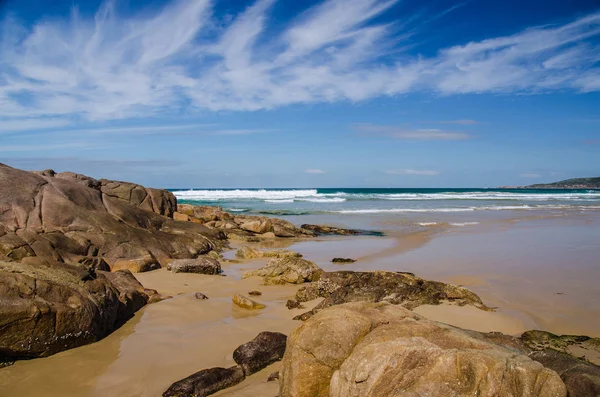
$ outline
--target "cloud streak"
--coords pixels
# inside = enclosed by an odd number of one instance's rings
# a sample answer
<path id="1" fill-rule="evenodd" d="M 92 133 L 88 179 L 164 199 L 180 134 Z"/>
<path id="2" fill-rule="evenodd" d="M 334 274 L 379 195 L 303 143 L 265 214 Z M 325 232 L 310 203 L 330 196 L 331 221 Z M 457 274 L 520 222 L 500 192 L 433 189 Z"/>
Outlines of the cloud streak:
<path id="1" fill-rule="evenodd" d="M 411 47 L 410 34 L 388 24 L 374 23 L 375 18 L 385 15 L 398 0 L 326 0 L 295 18 L 274 35 L 264 33 L 274 23 L 270 13 L 275 0 L 258 0 L 220 30 L 213 16 L 212 2 L 208 0 L 174 0 L 152 14 L 148 10 L 132 15 L 120 15 L 115 1 L 106 2 L 92 19 L 82 16 L 75 9 L 68 19 L 42 20 L 29 27 L 10 17 L 1 22 L 0 99 L 0 123 L 31 123 L 65 123 L 73 118 L 85 120 L 109 120 L 156 116 L 181 112 L 224 111 L 250 111 L 276 108 L 289 105 L 363 100 L 412 92 L 426 92 L 445 95 L 469 93 L 532 93 L 565 90 L 588 92 L 600 90 L 600 50 L 596 42 L 600 33 L 600 13 L 594 13 L 564 24 L 535 27 L 514 34 L 439 49 L 434 56 L 422 57 Z M 463 134 L 420 130 L 419 136 L 434 139 L 465 139 Z M 405 139 L 420 139 L 411 137 L 413 133 L 405 132 Z"/>
<path id="2" fill-rule="evenodd" d="M 397 170 L 387 170 L 386 173 L 392 175 L 409 175 L 430 176 L 435 176 L 440 174 L 440 172 L 435 170 L 425 170 L 405 169 L 401 169 Z"/>
<path id="3" fill-rule="evenodd" d="M 384 136 L 396 139 L 411 140 L 436 140 L 447 141 L 464 140 L 472 138 L 472 136 L 466 132 L 456 131 L 450 131 L 438 129 L 411 129 L 402 127 L 377 125 L 373 124 L 355 124 L 352 127 L 364 135 L 369 135 Z"/>
<path id="4" fill-rule="evenodd" d="M 325 174 L 326 172 L 324 170 L 318 169 L 306 169 L 304 172 L 308 174 Z"/>

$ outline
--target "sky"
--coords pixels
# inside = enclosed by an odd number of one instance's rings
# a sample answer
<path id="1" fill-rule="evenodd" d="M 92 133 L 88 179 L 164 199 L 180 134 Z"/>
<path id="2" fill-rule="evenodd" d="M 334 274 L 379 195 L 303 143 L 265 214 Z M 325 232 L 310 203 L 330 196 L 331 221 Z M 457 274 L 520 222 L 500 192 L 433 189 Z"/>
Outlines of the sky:
<path id="1" fill-rule="evenodd" d="M 600 175 L 600 1 L 596 0 L 337 0 L 150 0 L 0 0 L 0 162 L 19 168 L 68 170 L 96 177 L 131 181 L 162 188 L 259 187 L 484 187 L 529 184 Z"/>

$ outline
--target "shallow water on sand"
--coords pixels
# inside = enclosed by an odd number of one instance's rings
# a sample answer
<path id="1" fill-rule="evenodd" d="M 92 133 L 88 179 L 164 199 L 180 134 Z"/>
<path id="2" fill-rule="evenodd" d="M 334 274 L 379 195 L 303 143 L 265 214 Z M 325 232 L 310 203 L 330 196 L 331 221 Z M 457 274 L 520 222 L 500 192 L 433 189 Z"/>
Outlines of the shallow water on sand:
<path id="1" fill-rule="evenodd" d="M 470 307 L 442 306 L 422 306 L 416 311 L 432 319 L 472 329 L 517 334 L 527 329 L 539 328 L 558 333 L 573 333 L 600 336 L 599 276 L 600 272 L 600 213 L 591 212 L 565 215 L 550 213 L 527 216 L 502 214 L 460 218 L 453 214 L 415 218 L 400 216 L 293 218 L 294 223 L 324 223 L 386 231 L 385 237 L 331 237 L 308 241 L 262 243 L 262 248 L 286 248 L 296 250 L 326 269 L 411 271 L 424 278 L 462 284 L 479 294 L 486 304 L 499 307 L 496 313 L 484 312 Z M 204 368 L 233 365 L 232 354 L 235 348 L 265 330 L 288 333 L 299 324 L 291 318 L 304 310 L 286 310 L 285 301 L 293 296 L 297 286 L 261 286 L 258 278 L 240 279 L 245 270 L 263 266 L 265 259 L 223 264 L 226 277 L 171 273 L 163 270 L 135 275 L 144 285 L 175 298 L 147 306 L 121 328 L 100 342 L 57 354 L 47 358 L 20 362 L 0 370 L 0 396 L 78 397 L 121 396 L 159 396 L 172 383 Z M 277 383 L 266 383 L 267 375 L 279 368 L 277 363 L 254 375 L 236 387 L 220 392 L 220 396 L 273 396 L 277 394 Z M 231 297 L 236 292 L 245 294 L 252 289 L 260 289 L 264 294 L 255 300 L 267 304 L 267 309 L 257 312 L 247 312 L 232 306 Z M 333 257 L 352 257 L 358 262 L 345 265 L 331 264 Z M 211 299 L 203 301 L 194 298 L 194 292 L 204 292 Z"/>

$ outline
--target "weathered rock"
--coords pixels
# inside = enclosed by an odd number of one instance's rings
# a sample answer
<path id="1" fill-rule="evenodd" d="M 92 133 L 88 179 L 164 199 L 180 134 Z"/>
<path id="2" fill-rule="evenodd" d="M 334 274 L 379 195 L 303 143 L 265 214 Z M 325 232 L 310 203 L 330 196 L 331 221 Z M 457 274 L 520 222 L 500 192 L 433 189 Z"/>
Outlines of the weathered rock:
<path id="1" fill-rule="evenodd" d="M 278 258 L 299 257 L 303 256 L 299 253 L 288 250 L 278 250 L 262 251 L 248 246 L 244 246 L 239 248 L 236 252 L 236 257 L 244 259 L 250 259 L 266 257 L 271 258 Z"/>
<path id="2" fill-rule="evenodd" d="M 234 294 L 233 298 L 232 299 L 233 303 L 240 307 L 245 309 L 256 310 L 265 308 L 266 306 L 260 303 L 254 301 L 240 294 Z"/>
<path id="3" fill-rule="evenodd" d="M 189 215 L 178 212 L 175 212 L 173 215 L 173 219 L 177 221 L 182 221 L 186 222 L 190 221 L 190 219 Z"/>
<path id="4" fill-rule="evenodd" d="M 235 366 L 230 368 L 213 368 L 200 371 L 192 375 L 173 384 L 163 393 L 162 397 L 204 397 L 215 393 L 226 388 L 233 386 L 243 381 L 245 378 L 244 372 L 240 366 Z"/>
<path id="5" fill-rule="evenodd" d="M 203 300 L 209 299 L 206 295 L 200 292 L 196 292 L 194 295 L 196 299 Z"/>
<path id="6" fill-rule="evenodd" d="M 251 291 L 249 291 L 248 294 L 252 296 L 261 296 L 262 294 L 262 292 L 255 290 Z"/>
<path id="7" fill-rule="evenodd" d="M 278 258 L 299 258 L 303 255 L 299 253 L 294 251 L 288 250 L 278 249 L 280 250 L 262 251 L 263 257 Z"/>
<path id="8" fill-rule="evenodd" d="M 279 371 L 277 371 L 270 374 L 267 380 L 267 382 L 271 382 L 279 380 L 280 375 Z"/>
<path id="9" fill-rule="evenodd" d="M 251 341 L 240 346 L 234 351 L 233 356 L 234 361 L 243 368 L 245 375 L 248 376 L 264 368 L 273 363 L 282 359 L 285 352 L 287 336 L 281 333 L 275 332 L 261 332 Z"/>
<path id="10" fill-rule="evenodd" d="M 241 229 L 255 233 L 260 234 L 268 233 L 273 231 L 273 226 L 269 218 L 263 218 L 265 219 L 260 219 L 246 220 L 239 223 L 236 221 Z"/>
<path id="11" fill-rule="evenodd" d="M 244 246 L 239 248 L 236 252 L 235 256 L 242 259 L 251 259 L 264 257 L 262 251 L 253 248 L 248 246 Z"/>
<path id="12" fill-rule="evenodd" d="M 333 258 L 331 262 L 334 263 L 338 263 L 342 264 L 347 263 L 351 263 L 356 262 L 356 260 L 349 258 Z"/>
<path id="13" fill-rule="evenodd" d="M 313 262 L 297 257 L 286 257 L 282 258 L 276 258 L 269 261 L 265 267 L 245 273 L 243 278 L 255 276 L 262 277 L 266 284 L 282 284 L 286 283 L 295 284 L 299 284 L 315 280 L 320 276 L 323 271 Z"/>
<path id="14" fill-rule="evenodd" d="M 385 301 L 411 309 L 424 304 L 438 305 L 445 300 L 460 305 L 472 305 L 483 310 L 493 310 L 484 305 L 477 295 L 465 288 L 440 282 L 424 280 L 407 273 L 400 273 L 381 271 L 367 272 L 339 271 L 322 273 L 318 280 L 302 287 L 296 292 L 296 301 L 305 302 L 321 297 L 326 298 L 311 311 L 297 317 L 299 319 L 304 320 L 322 309 L 339 304 L 358 301 L 375 302 Z"/>
<path id="15" fill-rule="evenodd" d="M 383 234 L 382 233 L 374 231 L 359 230 L 353 229 L 347 229 L 329 226 L 305 224 L 301 226 L 301 229 L 309 231 L 318 235 L 375 235 L 379 236 Z"/>
<path id="16" fill-rule="evenodd" d="M 413 395 L 450 396 L 533 396 L 564 397 L 567 393 L 564 383 L 555 372 L 519 353 L 487 341 L 477 333 L 430 321 L 404 308 L 386 303 L 355 302 L 334 307 L 322 311 L 293 331 L 289 338 L 281 372 L 280 397 L 358 396 L 387 397 Z"/>
<path id="17" fill-rule="evenodd" d="M 0 361 L 43 356 L 98 340 L 116 328 L 147 302 L 161 299 L 160 294 L 142 289 L 125 292 L 115 285 L 119 280 L 102 271 L 117 270 L 148 271 L 165 265 L 173 258 L 192 258 L 223 246 L 225 237 L 224 232 L 188 222 L 176 222 L 170 218 L 178 207 L 173 194 L 128 183 L 94 179 L 80 174 L 44 171 L 39 173 L 22 171 L 0 164 L 0 262 L 4 262 L 0 269 Z"/>
<path id="18" fill-rule="evenodd" d="M 296 300 L 287 300 L 286 305 L 287 308 L 290 309 L 303 308 L 303 306 Z"/>
<path id="19" fill-rule="evenodd" d="M 215 275 L 221 273 L 221 266 L 218 260 L 206 256 L 193 259 L 179 259 L 171 261 L 166 268 L 174 273 L 194 273 L 210 275 Z"/>

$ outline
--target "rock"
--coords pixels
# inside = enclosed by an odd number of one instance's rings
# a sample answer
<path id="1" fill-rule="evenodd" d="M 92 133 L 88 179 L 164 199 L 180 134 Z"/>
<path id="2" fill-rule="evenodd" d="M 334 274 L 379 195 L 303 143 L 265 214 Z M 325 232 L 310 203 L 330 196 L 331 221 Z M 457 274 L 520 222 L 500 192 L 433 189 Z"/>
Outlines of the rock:
<path id="1" fill-rule="evenodd" d="M 226 388 L 233 386 L 243 381 L 245 378 L 244 372 L 240 366 L 236 366 L 229 368 L 213 368 L 200 371 L 171 385 L 162 395 L 164 397 L 204 397 L 215 393 Z"/>
<path id="2" fill-rule="evenodd" d="M 172 193 L 123 182 L 98 180 L 75 173 L 26 172 L 0 164 L 0 260 L 3 264 L 0 268 L 0 361 L 43 356 L 98 340 L 107 335 L 147 302 L 160 299 L 160 295 L 143 290 L 125 293 L 112 283 L 119 282 L 102 271 L 113 270 L 149 271 L 164 266 L 173 258 L 192 258 L 225 245 L 225 233 L 190 222 L 176 222 L 171 218 L 178 206 Z"/>
<path id="3" fill-rule="evenodd" d="M 258 234 L 262 234 L 273 231 L 273 226 L 269 218 L 261 218 L 249 220 L 245 219 L 239 223 L 238 222 L 239 217 L 236 217 L 235 221 L 236 221 L 241 229 Z"/>
<path id="4" fill-rule="evenodd" d="M 233 354 L 233 358 L 236 363 L 243 368 L 245 375 L 248 376 L 264 368 L 273 363 L 282 359 L 285 352 L 287 336 L 281 333 L 275 332 L 261 332 L 251 341 L 238 347 Z"/>
<path id="5" fill-rule="evenodd" d="M 255 276 L 263 277 L 265 284 L 285 284 L 283 283 L 297 284 L 317 280 L 323 271 L 313 262 L 297 257 L 289 257 L 285 258 L 276 258 L 269 261 L 265 267 L 245 273 L 243 278 Z"/>
<path id="6" fill-rule="evenodd" d="M 196 299 L 203 300 L 209 299 L 206 295 L 200 292 L 196 292 L 194 295 Z"/>
<path id="7" fill-rule="evenodd" d="M 98 341 L 120 326 L 149 301 L 146 291 L 129 271 L 120 271 L 112 273 L 99 271 L 82 279 L 80 269 L 63 263 L 42 261 L 37 258 L 32 258 L 24 263 L 8 262 L 0 262 L 0 362 L 10 362 L 14 360 L 48 356 L 67 349 Z"/>
<path id="8" fill-rule="evenodd" d="M 262 294 L 262 292 L 255 290 L 251 291 L 249 291 L 248 294 L 252 296 L 261 296 Z"/>
<path id="9" fill-rule="evenodd" d="M 179 259 L 171 261 L 166 268 L 174 273 L 196 273 L 210 275 L 216 275 L 221 273 L 221 266 L 218 260 L 206 256 L 204 257 L 199 257 L 195 259 Z"/>
<path id="10" fill-rule="evenodd" d="M 298 308 L 302 308 L 302 306 L 299 301 L 293 300 L 288 300 L 286 303 L 286 307 L 291 310 L 292 309 Z"/>
<path id="11" fill-rule="evenodd" d="M 267 382 L 271 382 L 279 380 L 280 375 L 279 371 L 277 371 L 270 374 L 267 380 Z"/>
<path id="12" fill-rule="evenodd" d="M 259 258 L 263 257 L 263 253 L 261 251 L 248 246 L 244 246 L 239 248 L 236 252 L 235 256 L 242 259 L 250 259 Z"/>
<path id="13" fill-rule="evenodd" d="M 351 229 L 347 229 L 329 226 L 318 225 L 304 224 L 300 228 L 318 235 L 370 235 L 381 236 L 383 233 L 372 231 L 359 230 Z"/>
<path id="14" fill-rule="evenodd" d="M 445 300 L 460 305 L 471 305 L 483 310 L 493 310 L 484 305 L 477 295 L 465 288 L 439 282 L 425 280 L 406 273 L 399 273 L 382 271 L 368 272 L 339 271 L 322 273 L 318 280 L 302 287 L 296 292 L 296 301 L 305 302 L 321 297 L 326 298 L 309 312 L 297 317 L 297 319 L 304 320 L 322 309 L 339 304 L 358 301 L 376 302 L 385 301 L 411 309 L 424 304 L 438 305 Z"/>
<path id="15" fill-rule="evenodd" d="M 175 212 L 173 215 L 173 219 L 177 221 L 182 221 L 186 222 L 190 221 L 190 219 L 189 215 L 178 212 Z"/>
<path id="16" fill-rule="evenodd" d="M 555 372 L 515 351 L 489 342 L 477 333 L 430 321 L 404 308 L 386 303 L 355 302 L 337 306 L 321 311 L 292 332 L 288 340 L 281 371 L 280 397 L 357 396 L 386 397 L 414 395 L 445 396 L 519 396 L 562 397 L 567 395 L 565 385 Z"/>
<path id="17" fill-rule="evenodd" d="M 265 308 L 266 306 L 257 302 L 254 301 L 242 295 L 238 294 L 234 294 L 233 298 L 232 299 L 233 303 L 240 307 L 245 309 L 256 310 Z"/>
<path id="18" fill-rule="evenodd" d="M 294 251 L 280 249 L 280 250 L 263 251 L 263 257 L 280 258 L 299 258 L 303 255 L 299 253 Z"/>
<path id="19" fill-rule="evenodd" d="M 356 262 L 356 260 L 349 258 L 333 258 L 331 262 L 334 263 L 342 263 L 340 264 L 348 263 L 352 263 Z"/>

